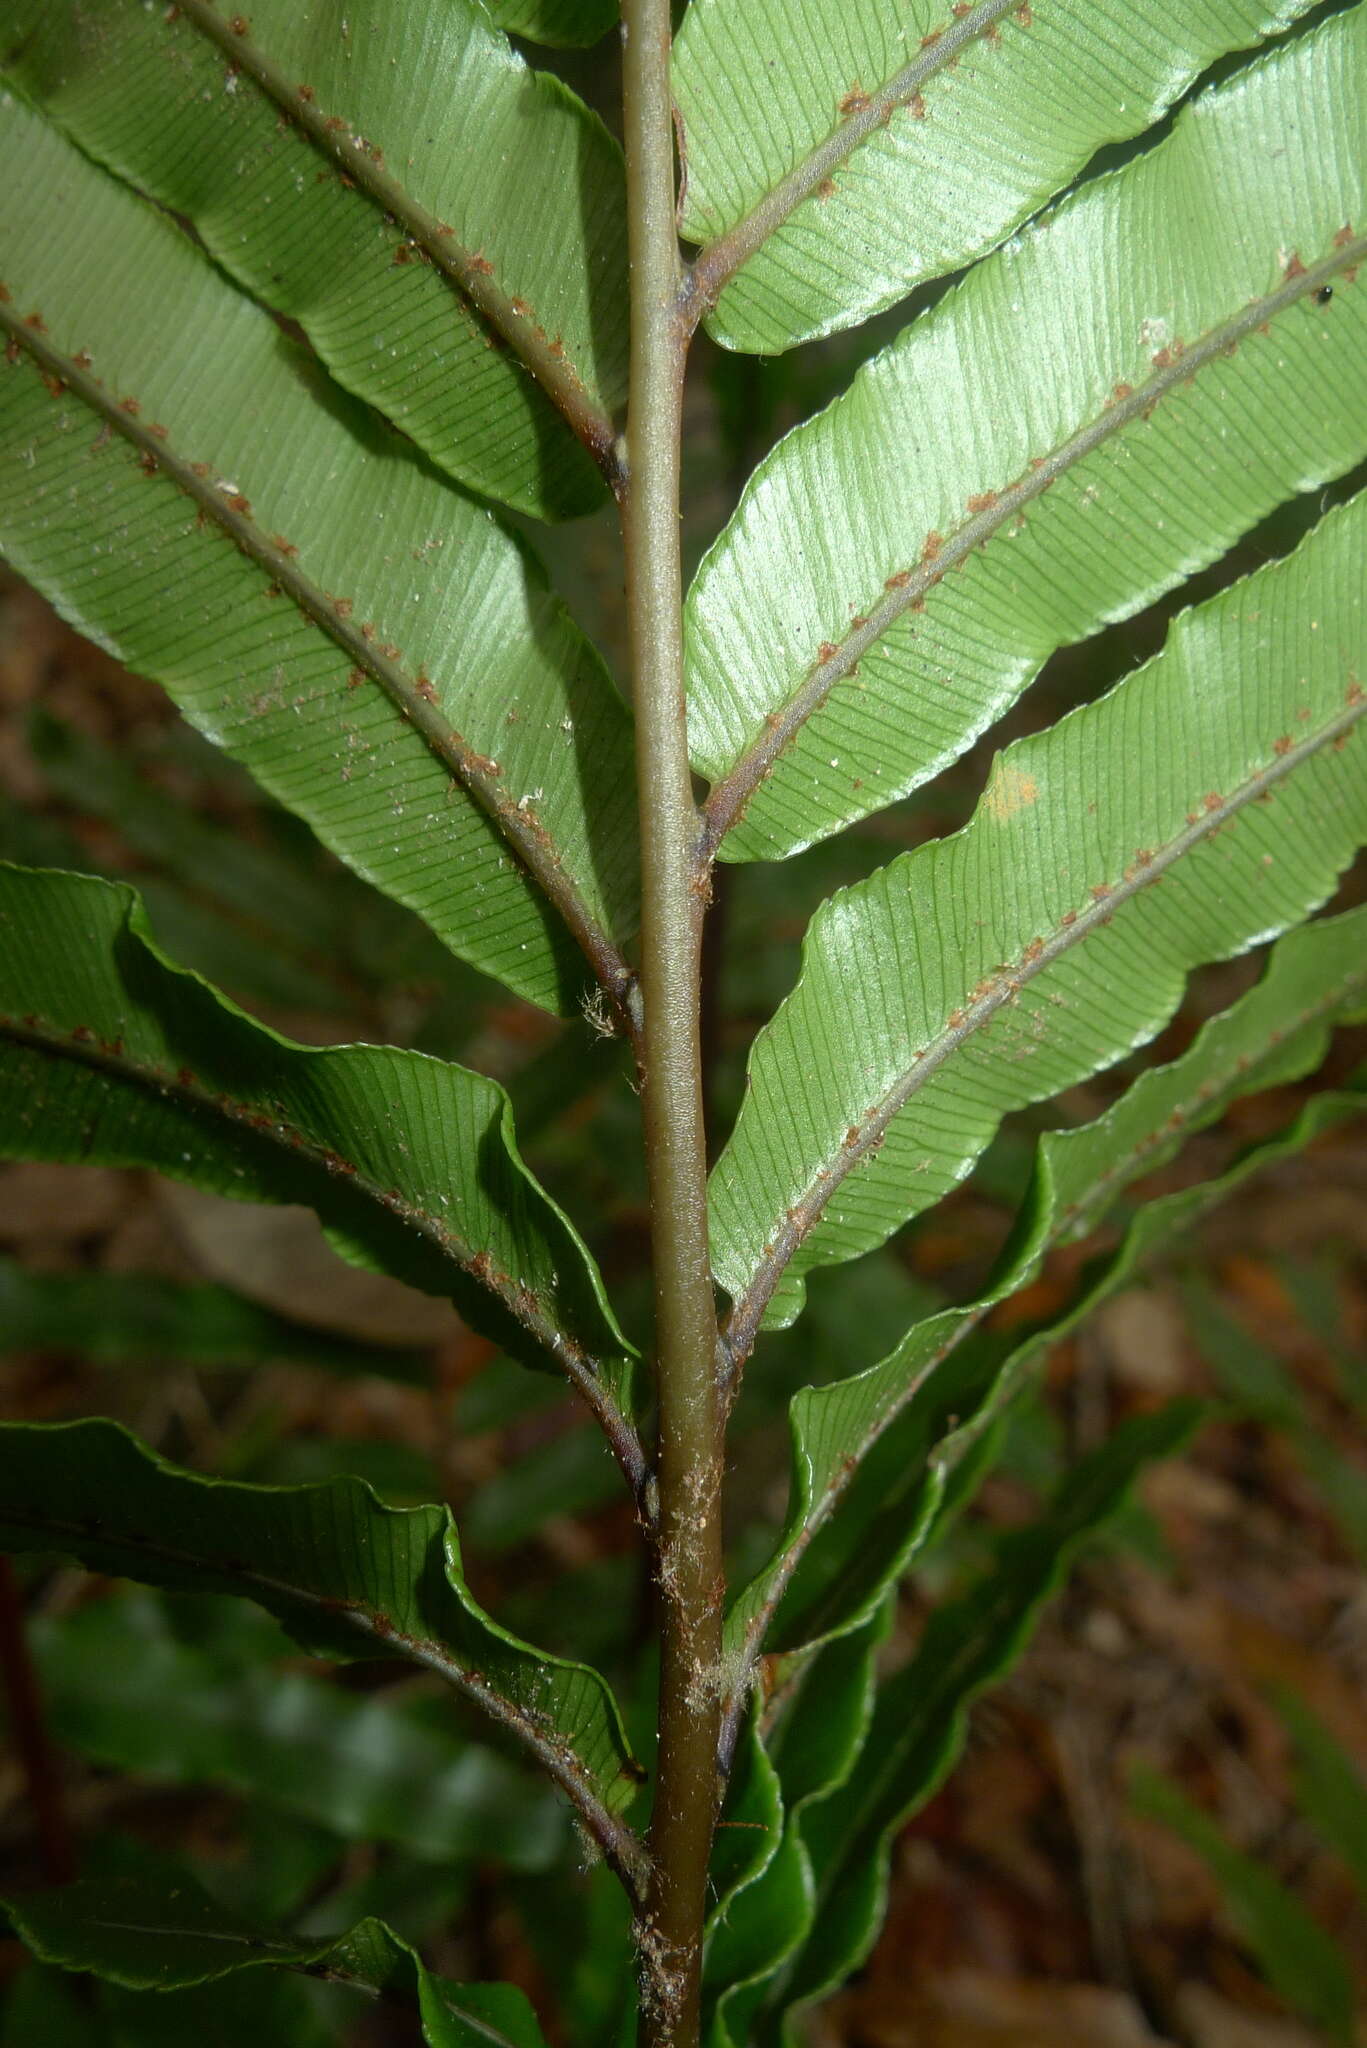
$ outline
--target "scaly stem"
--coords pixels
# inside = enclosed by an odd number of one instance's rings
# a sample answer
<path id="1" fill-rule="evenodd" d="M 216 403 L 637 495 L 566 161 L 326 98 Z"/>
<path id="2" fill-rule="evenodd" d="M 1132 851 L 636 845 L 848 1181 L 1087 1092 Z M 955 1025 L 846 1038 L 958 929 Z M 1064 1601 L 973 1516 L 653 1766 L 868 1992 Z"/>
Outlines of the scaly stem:
<path id="1" fill-rule="evenodd" d="M 683 683 L 679 537 L 681 400 L 686 343 L 680 308 L 669 65 L 670 0 L 623 0 L 624 108 L 631 277 L 631 355 L 628 424 L 629 481 L 622 496 L 627 592 L 634 675 L 642 855 L 643 1114 L 652 1220 L 659 1416 L 658 1582 L 662 1637 L 657 1784 L 650 1839 L 652 1874 L 640 1930 L 644 2048 L 686 2048 L 698 2040 L 701 1943 L 707 1869 L 718 1804 L 719 1659 L 722 1586 L 715 1308 L 709 1275 L 699 1023 L 702 898 L 697 888 L 700 829 L 687 756 Z"/>

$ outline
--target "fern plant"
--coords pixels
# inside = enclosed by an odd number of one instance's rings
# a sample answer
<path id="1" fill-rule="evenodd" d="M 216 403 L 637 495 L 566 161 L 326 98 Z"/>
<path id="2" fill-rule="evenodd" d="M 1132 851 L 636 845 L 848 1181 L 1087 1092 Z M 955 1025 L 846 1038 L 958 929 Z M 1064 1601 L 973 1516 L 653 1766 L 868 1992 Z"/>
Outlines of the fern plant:
<path id="1" fill-rule="evenodd" d="M 1194 1420 L 1187 1402 L 1134 1421 L 1071 1473 L 1045 1517 L 1010 1540 L 988 1580 L 939 1611 L 910 1663 L 874 1683 L 893 1588 L 966 1497 L 992 1452 L 995 1422 L 1061 1329 L 1236 1177 L 1355 1109 L 1352 1090 L 1319 1094 L 1294 1127 L 1209 1184 L 1141 1204 L 1065 1316 L 1024 1332 L 990 1312 L 1239 1094 L 1312 1071 L 1335 1023 L 1367 1015 L 1367 912 L 1314 921 L 1365 834 L 1367 500 L 1329 489 L 1367 456 L 1366 5 L 1310 9 L 1304 0 L 696 0 L 622 5 L 621 135 L 511 41 L 591 46 L 613 27 L 606 0 L 254 0 L 242 15 L 202 0 L 6 0 L 0 240 L 4 551 L 80 630 L 141 672 L 367 884 L 419 917 L 448 954 L 560 1018 L 587 1059 L 581 1011 L 624 1046 L 639 1104 L 652 1227 L 653 1323 L 645 1369 L 575 1222 L 523 1163 L 506 1089 L 474 1068 L 387 1042 L 312 1049 L 280 1037 L 165 953 L 130 887 L 65 871 L 9 866 L 0 883 L 0 1135 L 9 1158 L 139 1165 L 248 1202 L 309 1204 L 344 1257 L 446 1298 L 522 1367 L 565 1376 L 603 1430 L 655 1584 L 660 1680 L 639 1763 L 606 1679 L 520 1639 L 474 1598 L 447 1508 L 394 1509 L 356 1477 L 268 1488 L 178 1469 L 108 1420 L 0 1431 L 2 1543 L 179 1592 L 242 1596 L 320 1657 L 402 1659 L 441 1680 L 554 1782 L 632 1919 L 640 2000 L 595 1905 L 609 1988 L 580 2002 L 582 2039 L 775 2043 L 868 1952 L 880 1915 L 890 1834 L 950 1767 L 970 1698 L 1005 1666 L 1074 1549 Z M 808 1275 L 871 1255 L 972 1171 L 1006 1118 L 1116 1064 L 1168 1023 L 1193 969 L 1276 939 L 1260 982 L 1091 1124 L 1044 1135 L 1015 1229 L 983 1294 L 915 1322 L 881 1357 L 847 1324 L 837 1370 L 791 1399 L 792 1483 L 783 1523 L 729 1582 L 720 1515 L 724 1436 L 753 1351 L 802 1315 Z M 741 1107 L 708 1175 L 700 1043 L 700 953 L 717 863 L 779 863 L 912 796 L 1005 716 L 1053 654 L 1181 588 L 1289 500 L 1305 506 L 1295 550 L 1189 604 L 1152 660 L 995 758 L 970 823 L 875 866 L 811 916 L 797 981 L 753 1043 Z M 325 1938 L 251 1925 L 194 1888 L 138 1875 L 14 1897 L 7 1910 L 39 1957 L 131 1988 L 223 1984 L 263 1965 L 346 1981 L 411 2007 L 429 2044 L 543 2041 L 520 1991 L 447 1981 L 375 1918 Z M 916 295 L 898 333 L 882 322 L 853 380 L 763 457 L 684 593 L 680 537 L 684 373 L 700 328 L 731 355 L 769 358 L 853 329 Z M 631 654 L 620 691 L 524 537 L 616 498 Z"/>

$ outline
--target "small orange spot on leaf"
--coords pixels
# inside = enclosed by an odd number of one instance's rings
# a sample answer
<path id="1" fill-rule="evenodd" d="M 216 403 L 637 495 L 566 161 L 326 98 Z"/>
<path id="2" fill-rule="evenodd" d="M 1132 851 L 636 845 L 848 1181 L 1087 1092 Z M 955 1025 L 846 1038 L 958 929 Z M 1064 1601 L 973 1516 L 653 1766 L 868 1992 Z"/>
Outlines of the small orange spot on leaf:
<path id="1" fill-rule="evenodd" d="M 989 816 L 1001 823 L 1036 803 L 1039 796 L 1039 786 L 1034 776 L 1006 761 L 1000 761 L 984 793 L 984 806 Z"/>

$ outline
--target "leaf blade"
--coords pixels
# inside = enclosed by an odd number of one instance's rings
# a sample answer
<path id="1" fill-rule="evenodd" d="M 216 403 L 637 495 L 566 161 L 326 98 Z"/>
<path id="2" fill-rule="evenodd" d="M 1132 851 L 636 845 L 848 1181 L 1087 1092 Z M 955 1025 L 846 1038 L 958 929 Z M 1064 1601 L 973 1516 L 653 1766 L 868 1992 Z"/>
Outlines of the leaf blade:
<path id="1" fill-rule="evenodd" d="M 468 1318 L 532 1366 L 555 1360 L 608 1422 L 627 1393 L 629 1360 L 591 1260 L 572 1228 L 520 1161 L 505 1091 L 480 1075 L 430 1057 L 386 1047 L 305 1048 L 255 1022 L 200 980 L 166 960 L 150 937 L 135 891 L 89 878 L 0 867 L 0 917 L 6 940 L 0 972 L 0 1146 L 9 1156 L 147 1166 L 243 1200 L 303 1202 L 316 1209 L 342 1255 L 458 1301 Z"/>
<path id="2" fill-rule="evenodd" d="M 187 1876 L 171 1892 L 140 1879 L 80 1880 L 59 1892 L 31 1893 L 6 1899 L 6 1908 L 33 1952 L 46 1962 L 68 1970 L 88 1972 L 126 1988 L 165 1991 L 217 1982 L 244 1969 L 275 1967 L 326 1975 L 418 2008 L 428 2048 L 546 2048 L 526 1997 L 508 1985 L 458 1985 L 429 1973 L 416 1952 L 379 1920 L 365 1919 L 340 1936 L 320 1941 L 265 1933 L 217 1904 Z"/>
<path id="3" fill-rule="evenodd" d="M 727 1650 L 743 1670 L 765 1642 L 777 1652 L 798 1650 L 856 1622 L 926 1543 L 942 1511 L 947 1490 L 1041 1356 L 1127 1278 L 1150 1252 L 1259 1166 L 1293 1151 L 1343 1116 L 1363 1113 L 1364 1097 L 1350 1090 L 1320 1095 L 1288 1132 L 1255 1149 L 1216 1181 L 1142 1205 L 1117 1249 L 1066 1308 L 1020 1340 L 1008 1326 L 994 1339 L 979 1336 L 986 1318 L 1035 1278 L 1049 1249 L 1088 1233 L 1128 1183 L 1164 1164 L 1192 1132 L 1203 1129 L 1243 1093 L 1301 1078 L 1322 1060 L 1330 1027 L 1367 1013 L 1367 913 L 1360 911 L 1292 933 L 1273 950 L 1264 979 L 1228 1012 L 1211 1019 L 1180 1059 L 1146 1073 L 1100 1118 L 1090 1125 L 1043 1135 L 1025 1204 L 986 1290 L 976 1302 L 922 1319 L 882 1362 L 844 1380 L 797 1393 L 789 1407 L 793 1449 L 788 1514 L 772 1557 L 733 1601 L 726 1623 Z"/>
<path id="4" fill-rule="evenodd" d="M 569 517 L 593 509 L 605 492 L 598 466 L 533 371 L 557 378 L 605 460 L 614 440 L 610 413 L 625 397 L 625 256 L 621 158 L 602 126 L 558 81 L 527 69 L 472 0 L 442 0 L 352 25 L 340 0 L 302 10 L 263 0 L 243 32 L 201 0 L 178 10 L 144 10 L 105 0 L 93 9 L 17 5 L 11 77 L 92 155 L 194 225 L 213 255 L 260 300 L 299 322 L 344 387 L 378 406 L 455 480 L 540 517 Z"/>
<path id="5" fill-rule="evenodd" d="M 630 1882 L 638 1866 L 635 1838 L 616 1816 L 635 1794 L 636 1778 L 615 1701 L 604 1680 L 588 1667 L 544 1655 L 505 1630 L 478 1605 L 465 1582 L 456 1527 L 446 1508 L 393 1509 L 382 1504 L 364 1482 L 345 1477 L 314 1486 L 264 1487 L 199 1477 L 157 1456 L 116 1424 L 97 1419 L 66 1424 L 0 1424 L 0 1546 L 15 1552 L 64 1553 L 93 1568 L 165 1588 L 234 1594 L 267 1608 L 310 1653 L 335 1658 L 400 1657 L 436 1673 L 519 1741 L 572 1802 L 606 1853 Z"/>
<path id="6" fill-rule="evenodd" d="M 852 324 L 894 303 L 924 279 L 956 270 L 1009 233 L 1074 176 L 1102 145 L 1139 134 L 1167 110 L 1216 56 L 1258 43 L 1306 11 L 1302 5 L 1159 4 L 1140 14 L 1111 0 L 1078 15 L 991 0 L 947 11 L 933 0 L 919 0 L 898 20 L 876 4 L 778 0 L 742 7 L 733 0 L 693 0 L 676 45 L 675 88 L 688 136 L 688 184 L 682 232 L 703 246 L 697 280 L 714 337 L 730 348 L 770 353 Z M 757 101 L 745 89 L 758 73 L 767 88 Z"/>
<path id="7" fill-rule="evenodd" d="M 487 1858 L 495 1838 L 499 1865 L 513 1871 L 542 1871 L 565 1853 L 565 1814 L 552 1792 L 491 1750 L 472 1742 L 398 1690 L 358 1694 L 305 1673 L 271 1666 L 272 1644 L 196 1642 L 174 1624 L 166 1603 L 144 1593 L 92 1601 L 66 1616 L 34 1616 L 28 1630 L 50 1725 L 60 1744 L 96 1762 L 156 1783 L 223 1785 L 250 1804 L 303 1818 L 341 1839 L 389 1842 L 429 1864 L 471 1863 Z"/>
<path id="8" fill-rule="evenodd" d="M 41 117 L 11 101 L 0 134 L 0 174 L 16 188 L 53 193 L 41 216 L 11 207 L 0 225 L 1 322 L 14 345 L 0 379 L 0 545 L 79 630 L 167 688 L 192 723 L 237 759 L 355 870 L 421 914 L 450 949 L 547 1008 L 572 1011 L 585 978 L 566 918 L 602 966 L 636 922 L 629 721 L 604 671 L 517 542 L 335 388 L 166 221 L 75 152 Z M 590 803 L 584 762 L 605 778 Z"/>
<path id="9" fill-rule="evenodd" d="M 875 1659 L 891 1624 L 891 1602 L 886 1602 L 858 1629 L 818 1651 L 798 1674 L 785 1674 L 785 1684 L 796 1684 L 796 1697 L 764 1740 L 782 1794 L 781 1837 L 746 1885 L 709 1922 L 704 1981 L 704 2039 L 708 2048 L 745 2048 L 768 1981 L 798 1947 L 809 1927 L 815 1898 L 811 1867 L 802 1838 L 802 1818 L 813 1804 L 841 1790 L 853 1770 L 868 1734 L 874 1699 Z"/>
<path id="10" fill-rule="evenodd" d="M 872 1726 L 852 1775 L 836 1797 L 813 1808 L 804 1834 L 815 1877 L 816 1898 L 810 1936 L 779 1978 L 769 2004 L 774 2015 L 813 2000 L 840 1981 L 867 1953 L 877 1931 L 886 1885 L 888 1847 L 896 1828 L 938 1788 L 958 1757 L 972 1700 L 1003 1674 L 1024 1648 L 1040 1609 L 1057 1589 L 1078 1551 L 1120 1507 L 1146 1464 L 1178 1451 L 1201 1419 L 1199 1404 L 1183 1401 L 1126 1423 L 1069 1474 L 1044 1517 L 1003 1540 L 992 1575 L 934 1613 L 912 1661 L 880 1689 Z"/>
<path id="11" fill-rule="evenodd" d="M 1007 1109 L 1043 1099 L 1148 1040 L 1172 1012 L 1191 966 L 1235 953 L 1298 922 L 1323 899 L 1367 830 L 1367 763 L 1348 736 L 1367 710 L 1356 672 L 1367 656 L 1360 592 L 1367 574 L 1367 497 L 1330 514 L 1295 553 L 1179 618 L 1163 651 L 1101 700 L 999 756 L 982 803 L 963 833 L 916 850 L 829 901 L 811 920 L 798 985 L 754 1044 L 741 1115 L 712 1176 L 714 1271 L 736 1304 L 729 1330 L 733 1358 L 744 1357 L 759 1325 L 793 1319 L 805 1268 L 857 1256 L 937 1199 L 976 1159 Z M 1164 762 L 1164 771 L 1141 781 L 1125 771 L 1135 757 Z"/>
<path id="12" fill-rule="evenodd" d="M 788 436 L 757 468 L 728 527 L 701 565 L 687 599 L 690 737 L 695 766 L 715 784 L 707 803 L 709 843 L 730 859 L 778 859 L 915 789 L 957 756 L 1017 698 L 1052 652 L 1140 609 L 1210 562 L 1286 497 L 1340 474 L 1367 452 L 1367 291 L 1346 281 L 1363 255 L 1362 108 L 1355 82 L 1367 61 L 1367 27 L 1357 13 L 1338 16 L 1194 104 L 1155 150 L 1085 188 L 979 268 L 862 371 L 844 397 Z M 1303 107 L 1314 146 L 1279 159 L 1287 102 Z M 1048 376 L 1017 375 L 1030 362 L 1048 363 Z"/>

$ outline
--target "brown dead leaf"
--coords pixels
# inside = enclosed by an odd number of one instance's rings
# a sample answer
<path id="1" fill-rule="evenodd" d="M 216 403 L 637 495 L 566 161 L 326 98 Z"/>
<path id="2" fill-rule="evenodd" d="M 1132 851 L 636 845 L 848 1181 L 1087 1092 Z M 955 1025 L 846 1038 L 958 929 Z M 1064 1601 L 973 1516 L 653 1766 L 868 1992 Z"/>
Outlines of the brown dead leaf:
<path id="1" fill-rule="evenodd" d="M 1180 1307 L 1173 1295 L 1153 1288 L 1129 1288 L 1102 1305 L 1092 1319 L 1092 1333 L 1113 1373 L 1123 1384 L 1143 1392 L 1166 1395 L 1182 1390 L 1189 1378 L 1186 1334 Z"/>
<path id="2" fill-rule="evenodd" d="M 303 1208 L 251 1206 L 175 1183 L 159 1183 L 159 1195 L 178 1232 L 208 1276 L 293 1319 L 361 1341 L 394 1345 L 434 1343 L 453 1337 L 462 1327 L 449 1304 L 392 1280 L 348 1265 L 329 1247 L 314 1212 Z"/>
<path id="3" fill-rule="evenodd" d="M 1176 2012 L 1192 2048 L 1322 2048 L 1321 2038 L 1293 2020 L 1248 2011 L 1228 2001 L 1202 1984 L 1190 1983 L 1180 1987 L 1176 1996 Z"/>
<path id="4" fill-rule="evenodd" d="M 957 1970 L 924 1991 L 909 1996 L 904 2009 L 869 2013 L 861 2002 L 857 2009 L 857 2031 L 843 2029 L 826 2038 L 832 2043 L 856 2038 L 870 2048 L 1169 2048 L 1149 2028 L 1135 2002 L 1121 1993 L 1086 1984 L 1010 1979 L 971 1970 Z M 849 2017 L 854 2018 L 853 2001 L 841 2001 Z"/>
<path id="5" fill-rule="evenodd" d="M 13 1165 L 0 1169 L 0 1242 L 21 1246 L 41 1241 L 61 1244 L 106 1231 L 118 1221 L 129 1195 L 128 1177 L 112 1170 L 98 1167 L 36 1163 Z"/>

